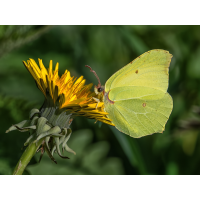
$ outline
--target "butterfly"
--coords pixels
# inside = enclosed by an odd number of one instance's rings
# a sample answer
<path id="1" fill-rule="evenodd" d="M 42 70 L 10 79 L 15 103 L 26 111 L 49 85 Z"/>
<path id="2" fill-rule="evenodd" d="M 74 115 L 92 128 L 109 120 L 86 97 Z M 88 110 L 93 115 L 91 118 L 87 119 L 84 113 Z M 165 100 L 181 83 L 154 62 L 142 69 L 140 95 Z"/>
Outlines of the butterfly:
<path id="1" fill-rule="evenodd" d="M 105 87 L 101 85 L 100 81 L 95 71 L 94 71 L 88 66 L 97 78 L 99 83 L 94 89 L 97 96 L 97 101 L 104 102 L 104 110 L 108 113 L 107 117 L 112 120 L 112 122 L 118 130 L 132 137 L 137 138 L 155 133 L 161 133 L 165 130 L 165 125 L 172 111 L 173 105 L 172 97 L 167 93 L 169 77 L 169 67 L 172 56 L 167 50 L 154 49 L 156 50 L 151 50 L 141 55 L 111 76 L 105 83 Z"/>

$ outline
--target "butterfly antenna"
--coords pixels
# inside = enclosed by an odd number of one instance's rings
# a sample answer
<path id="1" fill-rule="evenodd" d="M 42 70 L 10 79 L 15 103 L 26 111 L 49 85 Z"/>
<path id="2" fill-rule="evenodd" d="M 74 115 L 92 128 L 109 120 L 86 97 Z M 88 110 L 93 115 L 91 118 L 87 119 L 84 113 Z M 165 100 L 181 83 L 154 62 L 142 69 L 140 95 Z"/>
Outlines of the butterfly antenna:
<path id="1" fill-rule="evenodd" d="M 92 70 L 92 68 L 90 66 L 86 65 L 84 66 L 89 68 L 91 72 L 93 72 L 96 77 L 98 81 L 98 87 L 97 85 L 98 88 L 101 87 L 101 83 L 99 78 L 94 70 Z"/>

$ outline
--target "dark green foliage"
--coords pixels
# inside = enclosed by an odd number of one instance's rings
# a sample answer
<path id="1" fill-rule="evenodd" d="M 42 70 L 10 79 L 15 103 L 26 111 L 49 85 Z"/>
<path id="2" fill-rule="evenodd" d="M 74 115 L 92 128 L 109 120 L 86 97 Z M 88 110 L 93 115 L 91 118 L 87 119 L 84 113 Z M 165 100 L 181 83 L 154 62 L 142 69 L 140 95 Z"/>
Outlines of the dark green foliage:
<path id="1" fill-rule="evenodd" d="M 72 135 L 69 141 L 69 145 L 78 155 L 64 153 L 71 159 L 65 160 L 55 155 L 58 165 L 54 164 L 45 153 L 39 165 L 40 151 L 32 160 L 24 174 L 200 174 L 200 160 L 199 115 L 195 106 L 200 106 L 200 26 L 55 26 L 51 27 L 41 26 L 0 26 L 0 123 L 1 127 L 0 136 L 0 174 L 10 174 L 14 168 L 23 151 L 23 145 L 28 136 L 27 132 L 23 133 L 15 131 L 6 134 L 5 131 L 12 125 L 28 118 L 29 113 L 32 108 L 40 108 L 44 100 L 43 94 L 38 90 L 32 77 L 22 64 L 22 60 L 41 58 L 47 68 L 51 58 L 54 65 L 59 61 L 60 75 L 67 69 L 75 76 L 84 75 L 88 83 L 93 82 L 95 86 L 99 83 L 95 77 L 85 65 L 89 65 L 95 70 L 103 84 L 115 72 L 146 51 L 153 49 L 164 49 L 169 51 L 173 56 L 169 72 L 169 92 L 173 98 L 174 107 L 163 134 L 155 134 L 138 139 L 132 138 L 105 124 L 100 125 L 92 120 L 78 117 L 71 123 Z"/>

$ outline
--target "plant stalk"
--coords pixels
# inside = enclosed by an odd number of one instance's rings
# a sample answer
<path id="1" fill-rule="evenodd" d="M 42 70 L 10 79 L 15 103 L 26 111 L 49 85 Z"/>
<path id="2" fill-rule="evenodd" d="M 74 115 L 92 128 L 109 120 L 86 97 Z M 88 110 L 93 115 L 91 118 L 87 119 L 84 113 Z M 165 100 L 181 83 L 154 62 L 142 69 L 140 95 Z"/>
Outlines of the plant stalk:
<path id="1" fill-rule="evenodd" d="M 35 154 L 37 150 L 40 146 L 42 143 L 44 139 L 39 140 L 38 142 L 34 143 L 32 142 L 26 149 L 19 160 L 14 170 L 13 175 L 22 175 L 26 167 L 32 158 Z"/>

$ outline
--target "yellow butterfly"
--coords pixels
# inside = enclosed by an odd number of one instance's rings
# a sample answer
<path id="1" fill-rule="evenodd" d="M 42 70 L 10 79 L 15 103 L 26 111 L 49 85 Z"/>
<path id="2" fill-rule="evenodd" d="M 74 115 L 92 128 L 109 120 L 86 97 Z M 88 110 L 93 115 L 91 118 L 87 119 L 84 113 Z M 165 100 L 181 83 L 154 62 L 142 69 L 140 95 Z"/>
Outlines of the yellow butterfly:
<path id="1" fill-rule="evenodd" d="M 141 55 L 124 67 L 111 76 L 107 81 L 104 88 L 101 84 L 99 79 L 95 72 L 88 66 L 95 74 L 99 81 L 98 86 L 95 86 L 95 92 L 99 100 L 104 102 L 105 110 L 108 114 L 108 117 L 116 127 L 120 131 L 133 137 L 137 138 L 155 133 L 163 133 L 165 126 L 173 107 L 172 97 L 167 93 L 169 76 L 168 72 L 172 56 L 168 51 L 156 49 L 147 52 Z"/>

